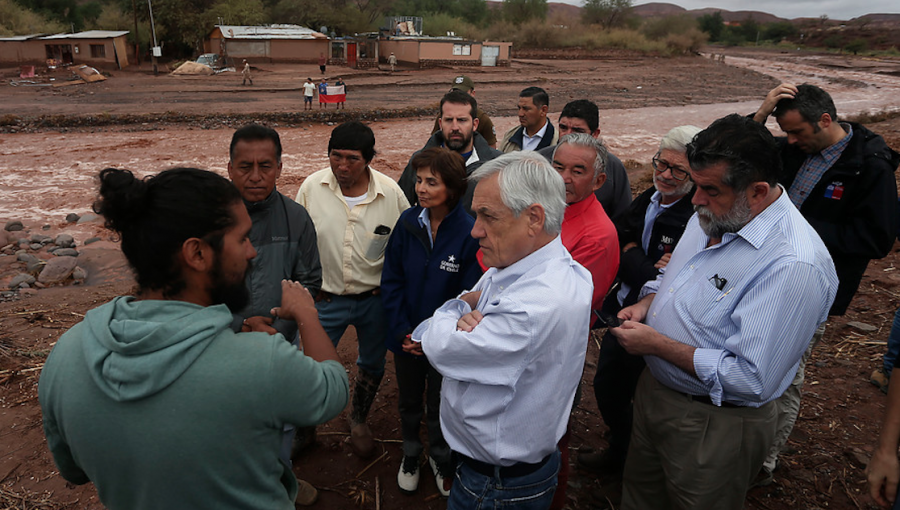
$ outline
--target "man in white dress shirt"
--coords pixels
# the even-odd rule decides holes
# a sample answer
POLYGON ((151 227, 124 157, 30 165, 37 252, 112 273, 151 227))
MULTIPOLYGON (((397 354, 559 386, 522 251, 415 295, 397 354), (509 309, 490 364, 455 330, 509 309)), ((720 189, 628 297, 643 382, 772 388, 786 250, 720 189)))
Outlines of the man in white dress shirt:
POLYGON ((498 157, 476 170, 471 178, 477 181, 472 207, 477 217, 471 234, 478 239, 489 269, 471 291, 447 302, 413 332, 413 340, 420 341, 429 361, 444 376, 441 398, 441 424, 446 440, 461 460, 448 502, 448 509, 474 508, 477 501, 505 504, 504 508, 548 508, 554 495, 560 456, 556 445, 564 432, 584 362, 593 288, 590 273, 572 259, 559 237, 566 204, 564 181, 545 159, 536 153, 516 152, 498 157))

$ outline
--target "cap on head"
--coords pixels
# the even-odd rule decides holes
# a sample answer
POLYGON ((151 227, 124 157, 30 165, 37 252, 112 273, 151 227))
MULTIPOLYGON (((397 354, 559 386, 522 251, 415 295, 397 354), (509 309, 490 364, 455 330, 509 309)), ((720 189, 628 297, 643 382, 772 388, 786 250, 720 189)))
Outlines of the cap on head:
POLYGON ((467 76, 463 75, 459 75, 454 78, 451 84, 451 90, 459 90, 464 92, 468 92, 475 88, 474 82, 467 76))

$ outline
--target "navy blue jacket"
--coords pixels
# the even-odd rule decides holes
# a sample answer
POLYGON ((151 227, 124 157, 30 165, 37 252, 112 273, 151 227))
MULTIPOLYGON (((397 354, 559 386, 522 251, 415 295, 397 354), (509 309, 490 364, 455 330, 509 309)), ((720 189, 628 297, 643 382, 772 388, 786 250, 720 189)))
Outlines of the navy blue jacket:
POLYGON ((474 220, 459 203, 447 216, 439 226, 433 250, 429 241, 429 232, 418 224, 418 217, 422 210, 422 206, 415 206, 402 213, 389 239, 385 254, 381 286, 384 309, 388 322, 387 347, 396 353, 402 353, 402 339, 421 322, 431 317, 434 311, 448 300, 473 287, 483 273, 475 257, 480 244, 470 234, 474 220))
MULTIPOLYGON (((856 292, 870 259, 882 258, 890 252, 898 229, 896 180, 894 173, 900 163, 900 155, 887 146, 883 138, 857 123, 849 123, 853 130, 853 135, 844 151, 831 168, 824 173, 800 208, 801 213, 817 232, 832 256, 840 284, 829 315, 843 315, 856 292)), ((790 189, 807 155, 781 137, 779 141, 784 171, 779 181, 786 189, 790 189)))

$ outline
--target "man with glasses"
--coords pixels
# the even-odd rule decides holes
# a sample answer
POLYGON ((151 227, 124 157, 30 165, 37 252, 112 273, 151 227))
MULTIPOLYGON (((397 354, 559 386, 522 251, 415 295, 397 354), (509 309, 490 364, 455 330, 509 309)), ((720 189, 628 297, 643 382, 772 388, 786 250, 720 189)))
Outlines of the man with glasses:
MULTIPOLYGON (((594 193, 609 218, 614 218, 628 209, 632 199, 632 194, 628 175, 620 159, 608 151, 604 171, 606 178, 605 182, 594 193)), ((567 103, 561 112, 558 124, 559 137, 574 133, 580 133, 587 134, 596 139, 600 140, 599 110, 596 104, 589 100, 579 99, 567 103)), ((550 146, 539 150, 539 154, 545 156, 551 163, 556 146, 550 146)))
POLYGON ((785 189, 777 184, 781 164, 774 138, 764 126, 734 113, 717 121, 695 136, 687 150, 691 176, 696 188, 692 201, 696 209, 662 274, 642 287, 637 304, 621 309, 616 317, 624 322, 611 330, 628 353, 643 356, 647 366, 640 376, 634 398, 634 421, 624 472, 623 510, 645 509, 742 510, 748 486, 763 463, 776 431, 776 400, 790 384, 815 329, 826 320, 838 283, 832 260, 819 235, 792 204, 785 189))
MULTIPOLYGON (((620 249, 618 275, 622 285, 607 298, 603 306, 604 316, 614 316, 624 307, 636 304, 640 288, 647 282, 655 279, 668 262, 674 249, 694 211, 691 202, 694 183, 690 180, 686 146, 701 129, 690 125, 673 128, 660 141, 659 150, 652 160, 654 185, 641 194, 631 205, 626 213, 615 219, 620 249)), ((578 455, 578 466, 603 475, 610 475, 615 479, 621 478, 631 433, 632 413, 632 400, 639 375, 644 367, 643 358, 626 352, 608 330, 602 340, 594 383, 594 392, 603 420, 610 429, 607 449, 601 452, 578 455)), ((602 492, 608 496, 618 494, 618 480, 602 492)))

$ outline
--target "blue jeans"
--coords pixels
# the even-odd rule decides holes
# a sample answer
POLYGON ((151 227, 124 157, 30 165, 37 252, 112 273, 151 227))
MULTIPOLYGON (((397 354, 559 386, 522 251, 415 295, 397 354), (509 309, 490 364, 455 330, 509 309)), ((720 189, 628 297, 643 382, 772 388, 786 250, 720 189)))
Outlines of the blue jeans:
POLYGON ((560 455, 558 450, 552 454, 546 464, 534 472, 522 477, 502 478, 496 473, 490 477, 478 473, 461 461, 457 467, 456 478, 452 486, 447 506, 448 510, 484 510, 505 509, 528 510, 545 510, 550 507, 555 492, 560 462, 560 455))
POLYGON ((358 341, 358 356, 357 363, 358 367, 373 375, 378 376, 383 375, 387 348, 384 341, 386 334, 385 316, 380 295, 375 295, 360 299, 337 296, 331 296, 329 300, 319 301, 316 305, 320 323, 336 348, 348 325, 353 325, 356 329, 358 341))
POLYGON ((883 364, 884 372, 889 378, 900 352, 900 310, 899 308, 895 314, 889 337, 887 341, 887 350, 883 358, 883 364))

